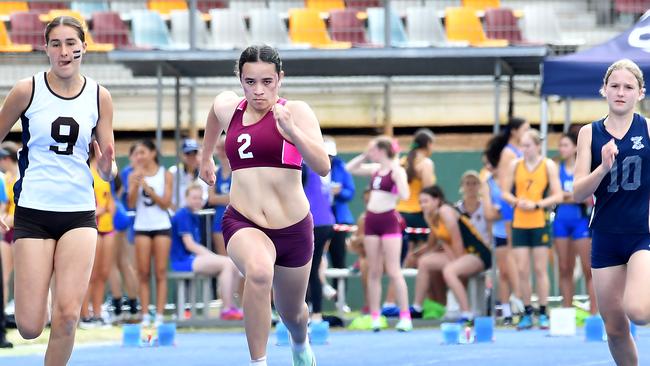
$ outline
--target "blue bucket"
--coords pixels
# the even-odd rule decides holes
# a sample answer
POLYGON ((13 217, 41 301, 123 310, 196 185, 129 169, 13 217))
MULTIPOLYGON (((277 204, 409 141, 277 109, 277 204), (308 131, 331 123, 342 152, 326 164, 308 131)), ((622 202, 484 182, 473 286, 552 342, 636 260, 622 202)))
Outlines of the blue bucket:
POLYGON ((602 318, 597 315, 593 315, 595 316, 590 316, 586 318, 585 323, 585 333, 586 341, 591 342, 601 342, 605 340, 605 336, 604 325, 602 318))
POLYGON ((282 322, 278 322, 275 327, 276 327, 276 332, 275 330, 276 338, 276 344, 280 346, 286 346, 290 344, 289 339, 289 335, 288 330, 284 324, 282 322))
POLYGON ((441 329, 443 341, 444 344, 459 344, 459 339, 461 332, 461 325, 457 323, 441 323, 441 329))
POLYGON ((321 345, 323 344, 327 344, 329 339, 329 322, 325 321, 319 322, 314 322, 310 324, 310 342, 313 344, 317 344, 321 345))
POLYGON ((158 342, 159 346, 173 346, 175 338, 176 330, 176 323, 164 323, 159 325, 157 330, 158 332, 158 342))
POLYGON ((141 324, 123 324, 123 346, 128 347, 141 347, 141 324))
POLYGON ((494 335, 494 321, 492 317, 476 317, 474 321, 475 342, 492 342, 494 335))

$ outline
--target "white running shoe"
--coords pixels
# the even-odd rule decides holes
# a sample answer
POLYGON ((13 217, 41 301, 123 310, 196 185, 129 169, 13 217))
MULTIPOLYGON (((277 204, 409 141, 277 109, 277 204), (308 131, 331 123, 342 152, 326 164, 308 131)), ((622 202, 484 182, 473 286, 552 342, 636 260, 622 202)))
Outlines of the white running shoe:
POLYGON ((412 320, 410 319, 405 318, 399 320, 395 327, 395 329, 399 331, 400 332, 408 332, 412 330, 413 328, 412 320))
POLYGON ((337 295, 337 291, 329 284, 327 283, 322 286, 322 293, 325 298, 329 300, 331 300, 337 295))
POLYGON ((517 297, 513 294, 511 294, 509 298, 511 309, 512 314, 521 314, 523 313, 525 309, 523 301, 517 297))

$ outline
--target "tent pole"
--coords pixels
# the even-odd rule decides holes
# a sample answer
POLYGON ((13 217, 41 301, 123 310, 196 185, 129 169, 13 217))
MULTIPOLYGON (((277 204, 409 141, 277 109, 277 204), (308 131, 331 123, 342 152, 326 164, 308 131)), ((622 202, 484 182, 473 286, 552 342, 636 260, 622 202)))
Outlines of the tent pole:
MULTIPOLYGON (((180 76, 179 74, 176 75, 175 92, 175 129, 174 133, 175 145, 175 166, 177 167, 176 180, 175 185, 176 189, 173 193, 175 196, 177 205, 180 202, 180 191, 181 175, 183 174, 182 169, 180 165, 181 160, 180 153, 180 137, 181 115, 181 106, 180 83, 180 76)), ((175 208, 179 209, 180 207, 175 208)))
POLYGON ((157 94, 156 107, 157 117, 156 140, 156 144, 162 152, 162 112, 163 94, 162 71, 162 64, 158 62, 156 71, 157 77, 157 94))
POLYGON ((384 130, 384 135, 393 136, 394 132, 392 121, 392 111, 391 107, 392 101, 391 91, 392 83, 392 79, 389 75, 384 82, 384 130))
POLYGON ((540 132, 542 139, 542 156, 547 156, 548 144, 548 102, 546 97, 542 95, 541 102, 541 115, 540 128, 540 132))
POLYGON ((514 115, 514 74, 510 74, 508 82, 509 90, 508 112, 508 120, 510 120, 514 115))
POLYGON ((502 69, 501 68, 501 64, 500 60, 495 61, 494 80, 494 120, 493 133, 498 134, 500 127, 500 85, 502 69))
POLYGON ((565 102, 565 119, 564 121, 563 132, 566 133, 568 132, 571 125, 571 97, 566 97, 565 102))

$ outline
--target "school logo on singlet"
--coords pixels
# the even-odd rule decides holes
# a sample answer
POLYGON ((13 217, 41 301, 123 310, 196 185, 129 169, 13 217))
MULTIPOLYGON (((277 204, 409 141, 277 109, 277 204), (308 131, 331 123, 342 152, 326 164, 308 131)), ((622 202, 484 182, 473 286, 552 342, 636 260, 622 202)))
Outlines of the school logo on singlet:
POLYGON ((643 136, 635 136, 630 138, 633 144, 632 149, 637 150, 644 148, 644 146, 642 142, 641 143, 643 136))

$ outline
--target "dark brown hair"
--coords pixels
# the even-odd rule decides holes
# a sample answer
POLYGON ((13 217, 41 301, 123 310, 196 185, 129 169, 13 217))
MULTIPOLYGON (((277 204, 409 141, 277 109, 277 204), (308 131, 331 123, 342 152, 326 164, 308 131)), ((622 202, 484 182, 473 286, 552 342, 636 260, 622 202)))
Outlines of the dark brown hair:
POLYGON ((416 131, 414 137, 413 141, 410 147, 410 150, 407 156, 406 172, 409 184, 416 176, 416 173, 414 161, 416 156, 416 151, 419 149, 426 149, 430 143, 434 140, 434 135, 432 131, 425 128, 423 128, 416 131))
POLYGON ((58 16, 48 23, 45 29, 44 36, 45 36, 46 44, 49 43, 49 36, 52 30, 56 27, 61 25, 71 27, 76 31, 79 38, 81 42, 85 42, 85 35, 84 28, 81 22, 77 19, 73 17, 69 16, 58 16))

